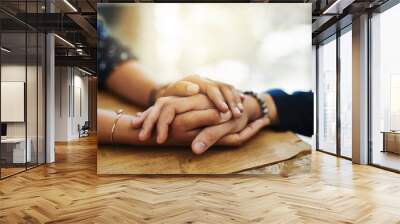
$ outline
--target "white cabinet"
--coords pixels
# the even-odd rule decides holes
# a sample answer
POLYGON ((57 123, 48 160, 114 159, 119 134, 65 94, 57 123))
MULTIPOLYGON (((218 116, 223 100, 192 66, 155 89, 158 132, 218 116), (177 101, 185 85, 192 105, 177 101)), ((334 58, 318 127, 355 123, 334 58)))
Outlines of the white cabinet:
POLYGON ((32 160, 32 155, 31 151, 32 147, 32 143, 31 139, 28 138, 26 142, 25 143, 25 138, 6 138, 8 139, 3 139, 1 140, 2 154, 2 159, 3 159, 8 163, 20 163, 31 162, 32 160), (25 149, 25 144, 27 143, 26 152, 25 149))

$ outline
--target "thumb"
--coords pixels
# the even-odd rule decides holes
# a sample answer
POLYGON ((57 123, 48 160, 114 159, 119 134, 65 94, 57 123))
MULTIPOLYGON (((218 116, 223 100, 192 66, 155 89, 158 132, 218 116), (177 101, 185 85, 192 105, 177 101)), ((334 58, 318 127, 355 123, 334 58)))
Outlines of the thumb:
POLYGON ((169 85, 166 89, 164 93, 164 96, 190 96, 198 94, 200 92, 200 88, 197 84, 187 81, 179 81, 169 85))
POLYGON ((196 154, 200 154, 204 153, 207 149, 213 145, 220 139, 224 136, 230 133, 234 126, 234 122, 227 122, 221 124, 204 128, 195 138, 192 143, 192 151, 196 154))
POLYGON ((231 134, 225 136, 221 139, 218 142, 219 145, 227 145, 238 146, 247 141, 258 133, 261 129, 270 124, 270 119, 266 116, 262 117, 264 118, 260 118, 247 125, 244 129, 237 133, 231 134))

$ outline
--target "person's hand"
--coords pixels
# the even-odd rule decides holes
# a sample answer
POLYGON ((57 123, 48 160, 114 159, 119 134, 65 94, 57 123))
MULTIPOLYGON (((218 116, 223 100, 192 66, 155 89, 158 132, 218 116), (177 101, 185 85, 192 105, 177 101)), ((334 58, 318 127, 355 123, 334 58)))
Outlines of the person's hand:
POLYGON ((258 131, 269 124, 270 124, 270 120, 267 116, 261 117, 261 112, 257 100, 250 96, 246 96, 244 102, 244 112, 240 118, 227 121, 227 122, 212 126, 207 127, 200 131, 200 132, 195 138, 192 143, 192 151, 197 154, 202 154, 214 144, 223 145, 234 146, 238 146, 242 144, 258 133, 258 131))
MULTIPOLYGON (((208 110, 192 111, 178 115, 172 124, 169 139, 163 144, 168 145, 183 145, 192 144, 192 151, 197 154, 202 154, 213 145, 232 146, 237 147, 242 145, 253 137, 263 128, 269 125, 270 121, 268 117, 262 117, 246 125, 245 128, 238 132, 226 135, 221 138, 222 133, 226 133, 234 131, 218 125, 225 122, 225 120, 219 116, 218 110, 213 109, 208 110), (205 142, 208 146, 205 150, 199 150, 193 147, 193 140, 205 142), (204 123, 212 124, 207 130, 203 130, 200 128, 204 127, 204 123)), ((236 120, 232 120, 232 123, 239 122, 236 120)), ((236 124, 229 124, 228 126, 233 126, 236 124)))
MULTIPOLYGON (((221 116, 220 112, 216 109, 208 109, 204 110, 198 110, 186 112, 181 114, 177 115, 171 125, 168 138, 162 145, 191 145, 193 140, 200 132, 205 126, 211 126, 220 124, 225 122, 231 115, 227 114, 227 116, 221 116)), ((153 138, 155 143, 157 140, 153 138)))
MULTIPOLYGON (((215 107, 208 97, 202 94, 198 94, 190 97, 163 97, 158 99, 155 104, 139 115, 132 120, 132 127, 136 128, 141 127, 141 130, 139 134, 139 140, 144 141, 149 139, 155 126, 157 127, 157 143, 162 144, 167 140, 169 127, 174 120, 176 115, 191 111, 205 111, 203 114, 197 113, 198 116, 207 116, 208 113, 207 110, 211 109, 215 109, 215 107)), ((226 121, 231 119, 232 115, 229 111, 222 113, 217 112, 214 110, 212 113, 217 114, 222 121, 226 121)), ((214 122, 209 123, 209 120, 205 119, 201 127, 203 127, 215 124, 214 122)), ((188 124, 189 128, 190 124, 188 124)))
POLYGON ((174 83, 172 83, 158 90, 155 95, 155 99, 160 97, 171 96, 190 96, 202 93, 208 96, 214 104, 219 111, 223 112, 228 112, 229 108, 235 118, 240 117, 243 110, 243 103, 242 105, 243 94, 232 86, 231 85, 203 78, 197 75, 192 75, 184 78, 174 83))
POLYGON ((230 113, 218 113, 212 106, 207 97, 200 94, 192 97, 168 97, 160 99, 155 105, 139 115, 139 116, 132 120, 132 126, 135 128, 143 127, 138 137, 142 141, 147 141, 151 136, 151 131, 156 123, 158 135, 157 141, 160 145, 166 142, 168 135, 168 126, 172 124, 170 140, 172 141, 176 140, 181 141, 182 136, 187 139, 194 138, 192 145, 192 149, 194 153, 199 154, 203 153, 210 147, 215 144, 237 146, 242 144, 256 134, 260 129, 269 124, 270 120, 265 117, 257 120, 261 115, 260 109, 257 101, 252 97, 246 96, 243 102, 245 109, 243 115, 237 119, 229 120, 231 117, 230 113), (205 129, 199 131, 201 127, 205 129))
MULTIPOLYGON (((190 111, 177 115, 171 125, 168 139, 162 145, 183 145, 192 144, 192 151, 197 154, 201 154, 205 152, 205 150, 199 150, 194 148, 193 140, 200 141, 207 145, 207 149, 213 145, 213 144, 227 146, 234 146, 236 147, 242 145, 258 133, 261 129, 270 124, 270 121, 268 117, 263 117, 251 122, 252 123, 246 125, 244 129, 238 132, 232 134, 226 134, 236 130, 231 127, 237 126, 238 120, 228 121, 232 123, 225 126, 217 126, 225 122, 228 117, 222 117, 218 110, 214 109, 207 109, 205 110, 190 111), (206 125, 210 125, 205 130, 201 129, 206 125), (221 138, 224 133, 226 135, 221 138)), ((142 142, 142 144, 151 145, 156 142, 155 137, 142 142)), ((131 124, 133 128, 140 128, 137 122, 132 122, 131 124)))

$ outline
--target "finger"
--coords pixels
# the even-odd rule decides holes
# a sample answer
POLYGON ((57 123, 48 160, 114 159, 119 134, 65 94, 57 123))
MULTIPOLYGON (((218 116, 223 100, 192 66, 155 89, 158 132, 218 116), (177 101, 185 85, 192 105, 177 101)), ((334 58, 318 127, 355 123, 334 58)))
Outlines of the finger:
POLYGON ((235 90, 234 89, 229 87, 230 86, 222 85, 221 84, 220 89, 222 92, 224 97, 228 104, 230 109, 232 112, 234 117, 237 118, 241 116, 241 112, 237 104, 234 93, 235 90))
POLYGON ((227 122, 222 124, 205 128, 199 133, 193 141, 192 144, 192 151, 196 154, 200 154, 204 153, 204 152, 221 138, 226 135, 232 130, 234 126, 234 122, 227 122))
POLYGON ((168 136, 168 128, 170 124, 171 124, 175 117, 176 112, 173 106, 165 106, 161 112, 157 123, 157 143, 160 144, 164 143, 166 140, 168 136))
POLYGON ((206 109, 213 107, 205 95, 197 95, 196 96, 181 98, 173 103, 170 103, 164 106, 159 115, 159 118, 157 122, 157 143, 162 144, 168 137, 168 132, 169 126, 172 122, 177 114, 183 113, 191 111, 206 109))
POLYGON ((239 92, 240 98, 242 100, 246 99, 245 98, 245 94, 244 94, 241 92, 239 92))
POLYGON ((215 107, 212 102, 208 99, 208 97, 202 94, 197 94, 197 95, 186 97, 181 98, 174 103, 175 109, 177 114, 188 112, 194 110, 198 110, 211 109, 215 107))
POLYGON ((228 112, 229 108, 224 98, 222 93, 217 86, 214 81, 210 80, 208 80, 197 75, 193 75, 186 77, 185 80, 194 83, 198 84, 200 88, 200 91, 208 96, 217 108, 219 110, 223 112, 228 112))
POLYGON ((164 104, 163 102, 159 102, 152 106, 152 107, 143 123, 142 128, 142 129, 139 134, 139 140, 144 141, 150 138, 153 128, 155 125, 158 119, 162 108, 164 104))
POLYGON ((237 105, 240 110, 241 111, 243 112, 244 111, 244 107, 242 103, 241 92, 237 90, 234 90, 234 95, 235 101, 237 105))
POLYGON ((136 128, 140 128, 142 125, 149 112, 151 109, 151 107, 146 110, 147 111, 142 112, 138 112, 132 119, 131 123, 131 127, 136 128))
POLYGON ((262 118, 258 119, 249 124, 248 126, 238 133, 227 135, 220 139, 217 143, 219 145, 228 145, 237 146, 247 141, 258 133, 261 129, 270 124, 270 120, 267 116, 262 118))
POLYGON ((202 129, 197 129, 189 131, 171 130, 170 134, 170 138, 168 138, 164 144, 165 145, 171 145, 175 146, 180 145, 186 146, 191 144, 191 142, 196 136, 200 131, 202 129))
POLYGON ((184 81, 182 80, 177 82, 176 82, 167 87, 163 95, 166 96, 191 96, 199 93, 200 92, 200 88, 199 85, 196 84, 188 81, 184 81))
POLYGON ((214 103, 218 110, 223 111, 221 112, 226 112, 230 109, 229 108, 222 93, 218 87, 214 85, 210 85, 206 87, 206 92, 205 92, 212 102, 214 103))
POLYGON ((213 109, 208 109, 206 110, 190 111, 179 115, 174 119, 172 128, 177 129, 184 131, 187 131, 203 127, 214 125, 225 122, 231 119, 232 115, 229 111, 224 113, 217 111, 219 110, 213 109))

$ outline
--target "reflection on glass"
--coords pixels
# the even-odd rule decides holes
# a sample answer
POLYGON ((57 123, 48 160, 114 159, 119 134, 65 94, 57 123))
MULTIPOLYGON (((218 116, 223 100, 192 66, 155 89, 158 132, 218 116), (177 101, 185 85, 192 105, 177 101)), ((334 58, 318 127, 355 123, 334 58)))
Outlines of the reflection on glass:
POLYGON ((1 66, 1 121, 3 125, 6 125, 6 134, 2 137, 1 144, 1 152, 2 178, 25 170, 26 162, 29 162, 31 158, 30 144, 26 140, 26 133, 25 106, 26 74, 26 32, 14 32, 12 33, 2 33, 1 38, 1 43, 2 47, 8 49, 8 51, 1 50, 2 57, 1 66))
POLYGON ((37 104, 38 110, 38 134, 37 139, 38 154, 37 159, 38 164, 42 164, 45 163, 45 68, 45 56, 46 58, 45 49, 45 35, 39 32, 38 37, 38 75, 37 79, 38 85, 37 87, 38 91, 38 106, 37 104))
POLYGON ((352 35, 351 30, 340 37, 340 70, 341 68, 340 77, 340 109, 341 131, 341 145, 340 149, 343 156, 351 158, 352 156, 352 35))
MULTIPOLYGON (((3 178, 45 162, 45 62, 45 35, 38 30, 34 30, 22 23, 15 20, 7 15, 0 12, 0 17, 6 20, 12 21, 12 26, 3 23, 0 30, 1 34, 1 59, 0 63, 1 67, 1 121, 2 127, 1 131, 2 139, 0 147, 0 177, 3 178)), ((0 6, 4 6, 13 11, 19 12, 21 16, 24 12, 31 13, 43 13, 45 10, 45 0, 38 1, 0 1, 0 6)), ((31 17, 34 19, 39 17, 31 17)))
POLYGON ((400 50, 400 32, 394 27, 398 27, 398 21, 400 21, 400 5, 397 5, 382 13, 374 15, 372 19, 372 67, 372 78, 371 82, 372 88, 371 112, 372 128, 372 163, 393 169, 400 170, 400 133, 393 132, 390 140, 386 142, 384 138, 383 132, 400 131, 400 107, 399 103, 400 89, 400 65, 398 57, 400 50), (388 151, 387 146, 394 144, 395 153, 388 151), (385 146, 384 141, 389 145, 385 146))
POLYGON ((319 118, 318 127, 319 125, 318 145, 319 149, 327 152, 336 153, 336 41, 335 39, 325 44, 318 47, 318 57, 319 71, 318 69, 319 78, 318 89, 319 87, 318 96, 319 118))
POLYGON ((399 101, 400 93, 400 73, 398 74, 390 74, 390 130, 400 130, 400 99, 399 101))
POLYGON ((37 71, 38 73, 37 66, 37 32, 27 32, 27 51, 28 55, 27 68, 27 100, 26 98, 27 106, 26 110, 27 112, 27 141, 31 152, 30 155, 30 160, 27 164, 27 168, 33 167, 37 165, 37 71))

